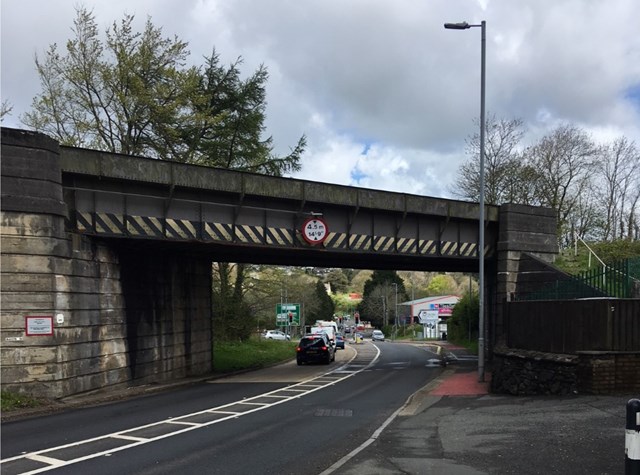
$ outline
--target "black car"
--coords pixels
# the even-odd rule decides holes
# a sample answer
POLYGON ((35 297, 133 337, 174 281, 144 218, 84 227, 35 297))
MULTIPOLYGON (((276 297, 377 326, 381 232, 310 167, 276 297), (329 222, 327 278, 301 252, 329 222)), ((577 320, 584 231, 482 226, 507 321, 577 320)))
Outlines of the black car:
POLYGON ((296 349, 297 354, 296 358, 298 366, 309 362, 321 362, 327 364, 335 360, 335 350, 325 333, 317 333, 319 334, 304 335, 301 339, 296 349))

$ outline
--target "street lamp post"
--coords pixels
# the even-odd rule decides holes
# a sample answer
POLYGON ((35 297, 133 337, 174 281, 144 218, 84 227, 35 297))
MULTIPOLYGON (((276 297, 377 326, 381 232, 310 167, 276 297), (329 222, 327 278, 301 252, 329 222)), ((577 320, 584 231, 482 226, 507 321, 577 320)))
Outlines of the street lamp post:
POLYGON ((395 306, 394 310, 395 322, 395 328, 397 334, 398 324, 398 314, 397 309, 398 311, 397 302, 398 283, 394 283, 393 284, 395 288, 395 306))
POLYGON ((486 46, 486 21, 482 20, 480 24, 468 24, 467 22, 457 23, 444 23, 444 29, 465 30, 474 27, 481 27, 481 89, 480 112, 480 163, 479 218, 479 244, 478 248, 479 264, 479 326, 478 349, 478 378, 479 382, 484 382, 485 351, 485 347, 484 335, 485 331, 484 312, 484 284, 485 222, 485 211, 484 207, 485 187, 484 167, 485 143, 485 80, 486 72, 485 68, 486 46))

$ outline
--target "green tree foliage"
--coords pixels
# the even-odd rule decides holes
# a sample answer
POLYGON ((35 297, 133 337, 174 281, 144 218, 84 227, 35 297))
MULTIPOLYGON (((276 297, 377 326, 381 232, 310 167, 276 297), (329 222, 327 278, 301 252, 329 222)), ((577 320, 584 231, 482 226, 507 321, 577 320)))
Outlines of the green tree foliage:
POLYGON ((349 276, 348 269, 331 269, 325 278, 325 282, 329 284, 333 293, 344 293, 348 291, 348 287, 350 282, 349 276))
POLYGON ((479 320, 479 304, 477 291, 471 294, 467 293, 461 297, 457 304, 454 306, 452 315, 447 322, 447 337, 449 340, 460 341, 464 340, 471 341, 478 338, 479 320))
MULTIPOLYGON (((297 303, 301 305, 302 320, 300 323, 303 327, 312 323, 321 315, 323 319, 330 318, 333 314, 333 307, 326 302, 327 297, 333 303, 322 283, 322 291, 318 285, 319 279, 315 276, 307 274, 304 269, 289 267, 259 266, 250 266, 244 285, 245 289, 245 300, 253 318, 256 330, 276 328, 276 305, 282 303, 297 303)), ((297 328, 293 331, 303 330, 297 328)))
POLYGON ((429 295, 432 296, 445 295, 457 293, 458 285, 455 280, 451 275, 447 274, 440 274, 433 277, 430 282, 427 289, 429 295))
POLYGON ((286 273, 284 268, 274 267, 268 267, 256 265, 246 266, 246 275, 244 283, 244 300, 249 308, 251 316, 254 320, 256 331, 276 328, 276 304, 281 302, 284 298, 284 287, 287 278, 286 273))
POLYGON ((308 324, 311 324, 317 320, 332 320, 335 310, 335 304, 327 292, 325 285, 321 281, 317 281, 315 288, 315 295, 317 304, 307 310, 308 324))
POLYGON ((59 52, 56 44, 50 46, 43 58, 36 58, 36 65, 43 91, 34 98, 31 111, 22 116, 23 123, 58 140, 64 145, 83 147, 112 152, 249 171, 279 176, 300 169, 300 157, 307 141, 303 135, 287 156, 276 156, 273 152, 272 137, 263 138, 266 101, 265 85, 268 78, 267 70, 262 66, 244 81, 239 72, 240 59, 225 68, 214 51, 201 67, 185 67, 189 55, 188 44, 176 37, 164 37, 162 30, 148 19, 142 32, 133 31, 133 15, 126 15, 107 29, 105 41, 101 39, 95 18, 89 10, 79 7, 72 31, 76 35, 66 43, 66 53, 59 52))
POLYGON ((244 264, 233 265, 228 263, 215 263, 213 267, 213 285, 212 292, 213 314, 213 328, 214 338, 225 340, 247 340, 255 326, 255 317, 252 313, 250 308, 243 299, 244 279, 244 264))
POLYGON ((333 300, 335 308, 335 313, 339 315, 353 315, 359 301, 355 301, 350 298, 348 293, 343 293, 337 294, 335 293, 331 295, 331 299, 333 300))
POLYGON ((379 270, 375 270, 371 275, 370 279, 365 282, 364 287, 363 299, 359 304, 358 309, 363 320, 368 320, 376 327, 380 328, 394 322, 396 313, 395 305, 406 299, 406 292, 402 278, 395 271, 379 270))

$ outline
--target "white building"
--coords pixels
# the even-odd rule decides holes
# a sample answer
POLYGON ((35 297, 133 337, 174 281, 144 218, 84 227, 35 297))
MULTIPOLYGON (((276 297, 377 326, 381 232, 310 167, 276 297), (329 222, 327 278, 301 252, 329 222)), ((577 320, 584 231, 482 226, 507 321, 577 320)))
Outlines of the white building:
POLYGON ((424 325, 427 337, 441 338, 447 330, 447 320, 452 314, 453 308, 458 302, 460 297, 453 295, 447 295, 443 296, 435 296, 404 302, 399 304, 405 308, 402 313, 408 323, 420 323, 424 325))

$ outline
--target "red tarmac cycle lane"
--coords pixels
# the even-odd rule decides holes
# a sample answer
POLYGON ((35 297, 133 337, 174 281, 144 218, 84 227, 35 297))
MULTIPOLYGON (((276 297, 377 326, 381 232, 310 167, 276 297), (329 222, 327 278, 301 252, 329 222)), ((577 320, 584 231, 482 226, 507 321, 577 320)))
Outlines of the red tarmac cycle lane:
POLYGON ((478 372, 470 371, 472 372, 456 372, 447 378, 437 387, 428 394, 434 396, 474 396, 489 394, 489 382, 491 377, 491 373, 485 373, 485 382, 478 382, 478 372))

